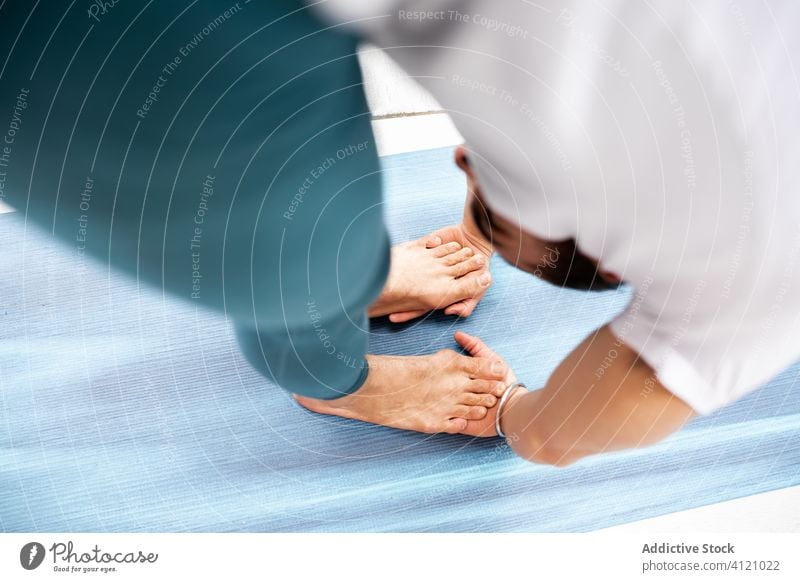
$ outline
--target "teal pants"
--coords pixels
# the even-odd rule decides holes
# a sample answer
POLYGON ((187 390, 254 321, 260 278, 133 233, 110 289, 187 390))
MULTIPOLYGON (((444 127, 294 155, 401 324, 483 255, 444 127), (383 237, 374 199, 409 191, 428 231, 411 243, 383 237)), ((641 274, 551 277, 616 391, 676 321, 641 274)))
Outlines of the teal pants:
POLYGON ((169 293, 226 314, 235 327, 243 353, 258 370, 288 391, 319 398, 336 398, 360 388, 368 372, 365 357, 369 328, 366 309, 380 292, 388 271, 389 243, 382 215, 381 177, 355 50, 356 40, 340 29, 327 28, 297 1, 241 2, 153 0, 149 3, 127 2, 55 3, 33 9, 31 2, 9 0, 0 13, 0 44, 8 58, 0 74, 0 198, 89 260, 101 260, 169 293))

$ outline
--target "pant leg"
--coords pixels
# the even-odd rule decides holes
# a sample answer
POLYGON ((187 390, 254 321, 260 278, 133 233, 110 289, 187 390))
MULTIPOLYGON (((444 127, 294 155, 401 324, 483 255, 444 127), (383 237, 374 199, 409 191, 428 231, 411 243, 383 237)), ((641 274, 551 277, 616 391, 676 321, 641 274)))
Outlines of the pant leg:
POLYGON ((98 10, 73 7, 58 25, 67 5, 30 12, 30 3, 8 2, 0 19, 0 42, 8 55, 18 32, 22 31, 0 79, 0 117, 14 121, 14 136, 3 162, 5 200, 81 254, 110 264, 188 301, 225 312, 235 326, 245 355, 256 368, 289 390, 327 399, 358 389, 364 379, 368 324, 365 310, 381 290, 388 268, 388 239, 382 219, 380 173, 352 37, 335 29, 325 29, 299 2, 286 0, 228 4, 208 0, 195 3, 157 0, 148 6, 123 2, 98 10))

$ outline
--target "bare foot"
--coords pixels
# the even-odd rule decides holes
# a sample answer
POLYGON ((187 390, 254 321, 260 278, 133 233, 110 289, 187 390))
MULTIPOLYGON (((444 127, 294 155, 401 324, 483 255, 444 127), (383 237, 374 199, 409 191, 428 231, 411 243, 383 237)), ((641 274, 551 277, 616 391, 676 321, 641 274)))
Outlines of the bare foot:
MULTIPOLYGON (((503 379, 504 389, 517 381, 512 369, 492 350, 480 339, 458 330, 455 334, 455 341, 474 357, 501 361, 508 371, 503 379)), ((469 419, 466 428, 459 432, 463 434, 480 437, 490 437, 497 436, 495 421, 498 407, 492 407, 488 412, 486 416, 480 419, 469 419)), ((513 407, 518 398, 529 392, 525 388, 517 387, 507 400, 503 409, 503 413, 513 407)))
POLYGON ((450 350, 444 350, 431 355, 407 357, 387 356, 367 356, 370 372, 364 385, 353 394, 334 400, 320 400, 294 396, 300 404, 315 412, 349 418, 400 429, 429 433, 457 433, 466 430, 469 422, 485 418, 506 386, 502 380, 508 375, 507 366, 498 358, 476 358, 462 355, 450 350))
POLYGON ((484 293, 491 283, 491 275, 488 270, 488 258, 481 253, 477 253, 455 241, 443 243, 440 238, 428 237, 392 247, 390 273, 382 294, 369 310, 369 317, 389 315, 392 322, 406 321, 432 310, 443 308, 484 293))
MULTIPOLYGON (((493 251, 491 243, 485 240, 473 225, 465 221, 461 224, 449 226, 436 231, 428 237, 428 248, 434 248, 437 240, 444 244, 454 241, 464 247, 468 247, 482 254, 486 257, 492 257, 493 251)), ((448 306, 444 310, 445 315, 456 315, 462 317, 469 317, 483 297, 488 288, 475 295, 467 298, 448 306)))

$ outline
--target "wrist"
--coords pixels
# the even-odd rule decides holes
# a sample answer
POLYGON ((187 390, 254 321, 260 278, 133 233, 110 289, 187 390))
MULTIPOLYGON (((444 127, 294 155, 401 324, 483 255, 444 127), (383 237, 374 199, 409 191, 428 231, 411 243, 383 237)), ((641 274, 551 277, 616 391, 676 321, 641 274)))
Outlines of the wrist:
POLYGON ((502 410, 498 410, 498 424, 505 438, 512 440, 517 440, 519 436, 515 432, 513 428, 513 423, 509 423, 510 412, 529 391, 524 386, 515 386, 517 387, 511 388, 512 392, 505 403, 502 410))

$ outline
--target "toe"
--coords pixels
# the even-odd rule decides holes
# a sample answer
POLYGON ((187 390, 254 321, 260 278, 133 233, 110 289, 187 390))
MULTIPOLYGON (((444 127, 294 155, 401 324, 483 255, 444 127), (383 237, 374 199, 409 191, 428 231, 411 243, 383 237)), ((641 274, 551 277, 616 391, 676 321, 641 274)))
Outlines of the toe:
POLYGON ((456 417, 469 420, 479 420, 485 417, 488 412, 487 408, 482 406, 475 406, 457 405, 453 410, 453 416, 456 417))
POLYGON ((447 315, 453 315, 464 318, 468 317, 473 313, 479 302, 479 300, 474 298, 470 298, 448 306, 444 312, 447 315))
POLYGON ((491 284, 492 279, 491 274, 488 270, 480 270, 469 273, 454 282, 456 288, 457 294, 465 298, 470 297, 474 297, 486 291, 491 284))
POLYGON ((488 411, 486 407, 480 406, 475 406, 470 408, 466 418, 469 420, 480 420, 486 417, 488 411))
POLYGON ((442 244, 442 240, 440 236, 436 235, 433 235, 423 239, 423 244, 428 248, 433 248, 438 246, 442 244))
POLYGON ((478 270, 483 269, 486 265, 486 261, 484 255, 479 254, 450 267, 450 274, 455 277, 461 277, 478 270))
POLYGON ((445 265, 449 266, 453 266, 458 264, 469 259, 475 254, 473 250, 469 247, 464 247, 457 251, 450 254, 446 256, 442 259, 445 265))
POLYGON ((450 434, 456 434, 461 432, 465 430, 468 424, 466 419, 462 418, 453 418, 446 421, 443 431, 450 434))
POLYGON ((456 417, 466 419, 470 413, 471 407, 466 405, 459 404, 453 407, 452 412, 453 417, 456 417))
POLYGON ((466 393, 462 399, 462 403, 469 406, 482 406, 487 408, 491 408, 497 403, 497 399, 493 394, 489 393, 478 394, 474 393, 466 393))
POLYGON ((414 311, 410 311, 394 313, 389 315, 389 320, 393 323, 404 323, 424 315, 428 312, 424 310, 418 310, 414 311))
POLYGON ((441 245, 432 249, 435 257, 443 257, 451 254, 460 250, 462 246, 458 243, 453 241, 441 245))
POLYGON ((480 380, 472 380, 468 388, 471 392, 479 394, 489 394, 493 395, 497 398, 501 397, 506 388, 506 384, 502 381, 480 380))

